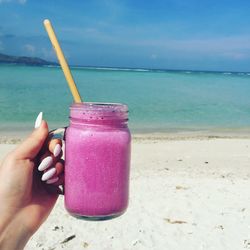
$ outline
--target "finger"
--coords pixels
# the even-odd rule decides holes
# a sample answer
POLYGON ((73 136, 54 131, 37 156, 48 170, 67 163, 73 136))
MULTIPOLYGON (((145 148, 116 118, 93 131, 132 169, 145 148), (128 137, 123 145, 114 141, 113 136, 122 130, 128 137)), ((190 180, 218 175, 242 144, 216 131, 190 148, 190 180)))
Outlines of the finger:
POLYGON ((59 179, 59 177, 55 176, 57 177, 54 177, 46 181, 47 184, 56 184, 59 179))
POLYGON ((56 170, 56 172, 55 176, 59 176, 60 174, 64 172, 64 161, 63 160, 59 160, 61 161, 56 162, 55 166, 56 170))
POLYGON ((46 181, 52 178, 56 177, 56 169, 57 168, 54 167, 50 168, 44 171, 43 176, 42 174, 41 180, 45 182, 46 181))
MULTIPOLYGON (((63 171, 64 167, 64 161, 61 159, 59 159, 59 160, 52 155, 47 151, 46 153, 42 155, 40 159, 40 163, 38 167, 39 172, 40 171, 43 171, 50 168, 54 164, 57 169, 58 167, 57 174, 59 174, 63 171)), ((59 155, 60 157, 60 154, 59 155)))
POLYGON ((48 184, 54 185, 56 186, 63 185, 64 183, 64 173, 62 173, 62 174, 58 176, 48 180, 48 181, 45 182, 48 184))
POLYGON ((33 160, 37 155, 41 149, 48 135, 48 126, 46 122, 45 121, 41 121, 41 123, 39 127, 34 130, 26 140, 15 149, 13 153, 17 159, 29 159, 33 160))
POLYGON ((59 139, 53 139, 49 141, 48 144, 48 148, 51 153, 56 157, 57 157, 61 154, 62 148, 62 141, 59 139))
MULTIPOLYGON (((51 168, 47 168, 44 172, 41 178, 42 181, 47 181, 52 178, 54 178, 58 175, 62 173, 64 169, 64 164, 63 160, 59 160, 61 161, 56 162, 54 166, 51 168)), ((44 161, 49 158, 47 157, 42 161, 44 161)))
POLYGON ((41 171, 43 171, 47 169, 53 165, 56 161, 56 159, 53 155, 49 154, 51 153, 47 151, 41 156, 40 157, 39 161, 40 163, 38 167, 38 170, 41 171))
MULTIPOLYGON (((48 181, 50 179, 56 179, 56 177, 62 173, 63 173, 64 169, 64 164, 63 160, 59 160, 61 161, 56 162, 54 166, 51 168, 47 168, 44 172, 41 178, 42 181, 48 181)), ((47 159, 49 158, 47 156, 44 160, 45 161, 47 159)), ((41 170, 40 166, 39 167, 41 170)))
POLYGON ((43 171, 47 169, 53 165, 54 161, 53 157, 50 155, 45 156, 44 154, 43 158, 44 157, 40 163, 38 167, 39 172, 40 171, 43 171))
POLYGON ((64 171, 64 162, 65 161, 61 160, 57 162, 56 163, 54 169, 55 167, 56 171, 55 174, 47 180, 46 181, 47 184, 51 184, 55 183, 58 184, 59 178, 63 173, 64 171))

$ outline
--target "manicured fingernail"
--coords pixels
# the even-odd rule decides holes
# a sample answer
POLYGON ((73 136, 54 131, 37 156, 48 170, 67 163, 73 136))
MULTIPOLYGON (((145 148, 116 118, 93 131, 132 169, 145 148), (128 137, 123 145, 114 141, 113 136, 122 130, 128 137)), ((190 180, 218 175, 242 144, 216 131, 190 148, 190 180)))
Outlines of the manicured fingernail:
POLYGON ((52 178, 46 181, 47 184, 52 184, 58 181, 59 179, 59 177, 54 177, 56 178, 52 178))
POLYGON ((56 168, 52 168, 50 169, 43 174, 41 179, 42 181, 46 181, 50 179, 56 172, 56 168))
POLYGON ((43 171, 51 166, 53 162, 53 158, 51 156, 47 156, 49 157, 44 158, 38 167, 39 172, 40 171, 43 171))
POLYGON ((41 124, 43 115, 43 112, 40 112, 37 117, 35 122, 35 126, 33 127, 38 128, 39 128, 41 124))
POLYGON ((56 145, 53 152, 54 156, 56 157, 60 154, 61 150, 61 145, 60 144, 56 144, 56 145))

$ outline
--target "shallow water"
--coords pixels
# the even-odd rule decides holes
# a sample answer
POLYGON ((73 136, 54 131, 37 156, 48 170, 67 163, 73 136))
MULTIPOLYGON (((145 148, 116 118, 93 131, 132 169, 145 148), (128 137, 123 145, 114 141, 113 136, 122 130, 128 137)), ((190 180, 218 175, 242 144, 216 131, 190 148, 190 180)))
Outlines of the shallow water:
MULTIPOLYGON (((82 68, 78 67, 71 69, 79 90, 85 101, 92 102, 118 102, 127 104, 129 108, 130 126, 132 130, 138 132, 191 131, 213 129, 243 129, 250 128, 250 75, 246 73, 214 72, 172 71, 136 69, 118 69, 82 68)), ((0 65, 0 127, 1 131, 16 129, 23 129, 32 127, 37 114, 42 110, 51 127, 63 126, 68 124, 69 105, 73 102, 61 69, 56 67, 37 67, 10 65, 0 65)))

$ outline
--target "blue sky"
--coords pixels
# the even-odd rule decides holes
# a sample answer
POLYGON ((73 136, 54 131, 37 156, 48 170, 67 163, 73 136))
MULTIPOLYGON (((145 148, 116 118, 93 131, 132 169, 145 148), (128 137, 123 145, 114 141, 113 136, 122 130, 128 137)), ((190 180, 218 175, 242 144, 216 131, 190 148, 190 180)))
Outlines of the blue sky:
POLYGON ((75 1, 63 0, 59 1, 49 0, 38 1, 32 0, 0 0, 0 53, 15 55, 37 56, 48 60, 57 61, 42 23, 43 19, 49 18, 53 24, 62 47, 70 64, 77 65, 108 66, 157 68, 174 69, 209 70, 250 71, 250 0, 244 0, 203 0, 157 0, 151 1, 143 0, 107 0, 75 1))

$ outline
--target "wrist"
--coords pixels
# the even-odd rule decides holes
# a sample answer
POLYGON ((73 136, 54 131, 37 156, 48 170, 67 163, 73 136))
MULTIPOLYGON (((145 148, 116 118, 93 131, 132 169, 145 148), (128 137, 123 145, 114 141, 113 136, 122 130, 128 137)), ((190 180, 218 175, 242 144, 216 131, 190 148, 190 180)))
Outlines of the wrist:
POLYGON ((22 222, 18 220, 18 217, 10 221, 4 225, 0 225, 0 249, 17 250, 22 250, 28 241, 31 236, 31 234, 24 226, 22 222))

